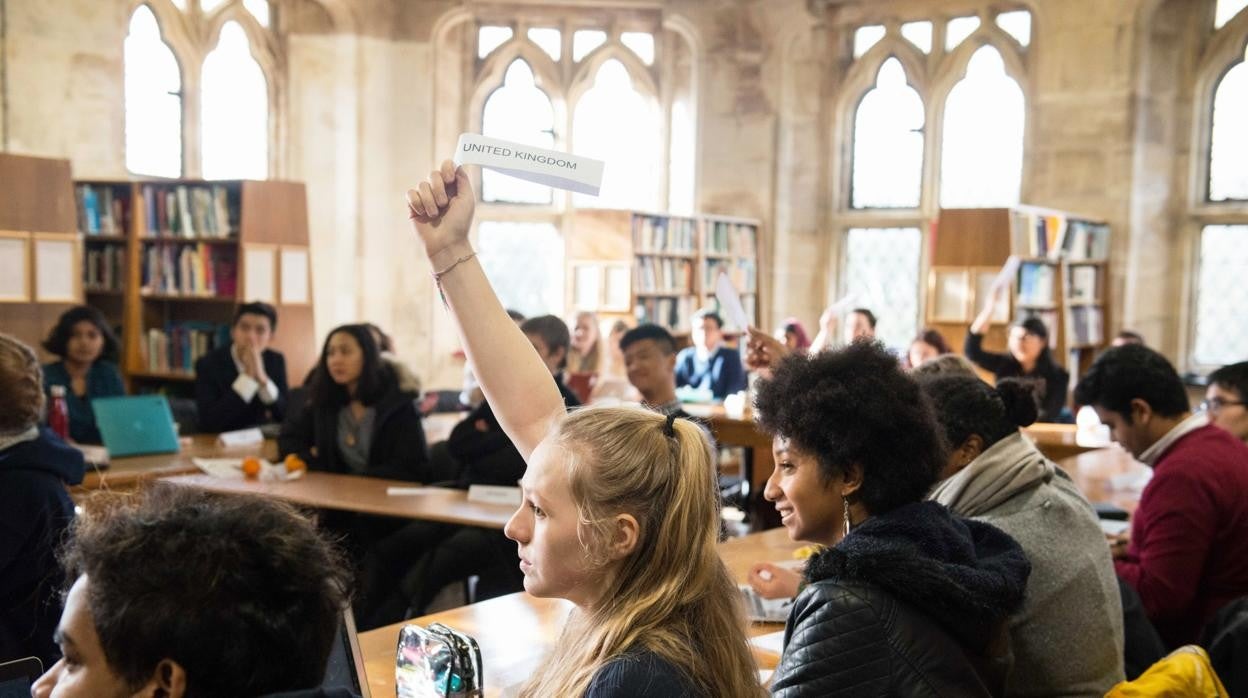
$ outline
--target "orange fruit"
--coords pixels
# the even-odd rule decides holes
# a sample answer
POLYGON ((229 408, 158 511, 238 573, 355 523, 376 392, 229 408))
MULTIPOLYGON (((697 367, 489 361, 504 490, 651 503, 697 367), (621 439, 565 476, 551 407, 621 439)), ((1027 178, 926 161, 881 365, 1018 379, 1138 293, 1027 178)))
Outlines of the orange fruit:
POLYGON ((261 469, 261 465, 258 459, 253 457, 248 457, 243 460, 241 468, 245 476, 249 478, 255 478, 259 476, 261 469))
POLYGON ((291 473, 298 471, 307 469, 307 465, 305 461, 296 454, 287 454, 284 463, 286 472, 291 473))

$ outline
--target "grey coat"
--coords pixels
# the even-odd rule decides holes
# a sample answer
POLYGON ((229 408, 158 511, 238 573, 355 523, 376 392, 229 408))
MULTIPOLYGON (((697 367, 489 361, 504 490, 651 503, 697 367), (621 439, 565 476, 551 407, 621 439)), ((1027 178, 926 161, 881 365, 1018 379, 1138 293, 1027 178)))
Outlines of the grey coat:
POLYGON ((987 522, 1006 532, 1020 544, 1033 565, 1022 610, 1010 618, 1010 636, 1016 663, 1007 684, 1008 696, 1102 696, 1116 683, 1123 680, 1123 620, 1120 597, 1109 549, 1092 507, 1060 468, 1043 456, 1020 432, 995 443, 959 473, 938 484, 930 497, 958 514, 987 522))

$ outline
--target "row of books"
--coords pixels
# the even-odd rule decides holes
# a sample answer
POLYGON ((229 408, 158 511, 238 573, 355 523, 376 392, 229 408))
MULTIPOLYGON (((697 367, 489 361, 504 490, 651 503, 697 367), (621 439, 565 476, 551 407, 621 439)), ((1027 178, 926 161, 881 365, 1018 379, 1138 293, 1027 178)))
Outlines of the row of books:
POLYGON ((633 237, 635 247, 639 254, 660 252, 678 254, 694 254, 697 228, 695 220, 683 218, 670 218, 639 215, 633 217, 633 237))
POLYGON ((128 185, 113 186, 106 185, 80 184, 75 187, 75 198, 79 231, 86 235, 124 235, 128 229, 130 218, 130 189, 128 185))
POLYGON ((1070 260, 1103 260, 1108 258, 1109 230, 1108 225, 1057 215, 1044 215, 1035 211, 1020 209, 1011 211, 1011 248, 1015 253, 1029 257, 1044 257, 1055 260, 1064 257, 1070 260))
POLYGON ((146 334, 145 361, 148 372, 192 372, 196 361, 211 350, 229 341, 227 326, 201 322, 183 322, 169 324, 164 328, 149 328, 146 334))
POLYGON ((707 253, 718 254, 729 254, 748 257, 754 257, 756 253, 756 226, 749 224, 732 223, 719 221, 714 221, 709 223, 706 233, 705 249, 707 253))
POLYGON ((649 298, 639 299, 635 307, 635 317, 639 323, 654 323, 665 327, 674 332, 684 332, 688 331, 695 304, 692 296, 672 298, 649 298))
POLYGON ((125 260, 125 247, 121 245, 96 245, 88 246, 85 253, 84 276, 85 289, 89 291, 120 291, 124 280, 125 260))
POLYGON ((172 237, 193 238, 197 237, 226 238, 232 237, 238 226, 239 202, 224 185, 187 185, 165 186, 148 184, 143 187, 146 219, 145 235, 149 237, 172 237))
POLYGON ((180 245, 148 245, 144 251, 141 276, 143 292, 158 294, 181 294, 186 295, 232 297, 236 294, 237 282, 237 251, 233 248, 202 244, 180 245))
POLYGON ((1096 266, 1082 265, 1069 267, 1068 285, 1066 291, 1067 301, 1082 301, 1093 302, 1098 300, 1098 281, 1100 273, 1100 268, 1096 266))
POLYGON ((1055 295, 1057 266, 1041 263, 1022 263, 1019 268, 1018 277, 1019 281, 1017 302, 1024 305, 1048 305, 1055 304, 1056 300, 1055 295))
POLYGON ((673 293, 692 293, 693 273, 693 261, 669 258, 644 257, 637 260, 635 267, 636 291, 640 293, 668 292, 673 293))
POLYGON ((757 269, 755 260, 742 258, 732 263, 711 260, 704 265, 703 274, 703 288, 710 292, 714 290, 719 274, 723 272, 727 273, 735 289, 740 293, 755 293, 757 288, 757 269))
POLYGON ((1104 339, 1103 326, 1103 312, 1099 306, 1072 306, 1067 315, 1067 346, 1071 347, 1103 344, 1104 339))

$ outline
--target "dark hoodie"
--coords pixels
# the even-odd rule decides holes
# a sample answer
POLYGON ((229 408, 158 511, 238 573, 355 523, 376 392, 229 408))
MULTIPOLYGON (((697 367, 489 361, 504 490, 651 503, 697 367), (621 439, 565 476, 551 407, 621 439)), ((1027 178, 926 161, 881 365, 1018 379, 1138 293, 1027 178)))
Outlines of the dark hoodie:
POLYGON ((0 661, 31 656, 39 657, 48 667, 61 655, 52 638, 61 610, 59 594, 64 579, 55 557, 55 550, 74 514, 74 507, 65 486, 82 483, 84 473, 84 459, 81 452, 67 445, 46 428, 41 428, 37 439, 16 444, 0 452, 0 661))
POLYGON ((1002 695, 1011 660, 1005 621, 1021 604, 1031 566, 1019 545, 1006 534, 988 524, 953 517, 941 504, 920 501, 868 519, 837 545, 811 558, 806 569, 808 585, 795 601, 786 626, 784 653, 771 686, 776 696, 977 696, 1002 695))

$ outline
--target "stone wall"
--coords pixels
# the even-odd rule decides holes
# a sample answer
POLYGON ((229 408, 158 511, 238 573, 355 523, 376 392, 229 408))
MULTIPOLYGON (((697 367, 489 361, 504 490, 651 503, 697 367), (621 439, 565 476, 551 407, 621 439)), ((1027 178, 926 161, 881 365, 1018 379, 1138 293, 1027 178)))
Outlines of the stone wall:
MULTIPOLYGON (((308 183, 318 334, 342 322, 371 319, 393 333, 401 352, 434 387, 458 384, 457 345, 406 220, 401 196, 436 161, 464 118, 459 105, 463 56, 437 47, 466 45, 452 28, 439 44, 438 27, 471 7, 451 0, 284 0, 285 101, 277 176, 308 183)), ((1033 2, 1033 43, 1026 56, 1029 132, 1023 201, 1106 217, 1114 226, 1111 327, 1133 326, 1177 360, 1182 348, 1184 266, 1172 262, 1190 248, 1190 232, 1181 232, 1182 172, 1188 161, 1191 68, 1210 4, 1200 0, 1046 0, 1033 2)), ((757 218, 764 222, 767 265, 760 271, 766 324, 794 314, 812 326, 821 308, 836 293, 839 230, 831 188, 842 142, 833 135, 834 109, 853 25, 875 19, 948 16, 983 6, 982 0, 843 0, 813 12, 806 0, 669 0, 664 11, 694 33, 699 47, 699 210, 757 218)), ((76 177, 124 177, 122 44, 132 0, 6 0, 7 36, 3 53, 8 130, 0 136, 8 151, 71 158, 76 177)))

